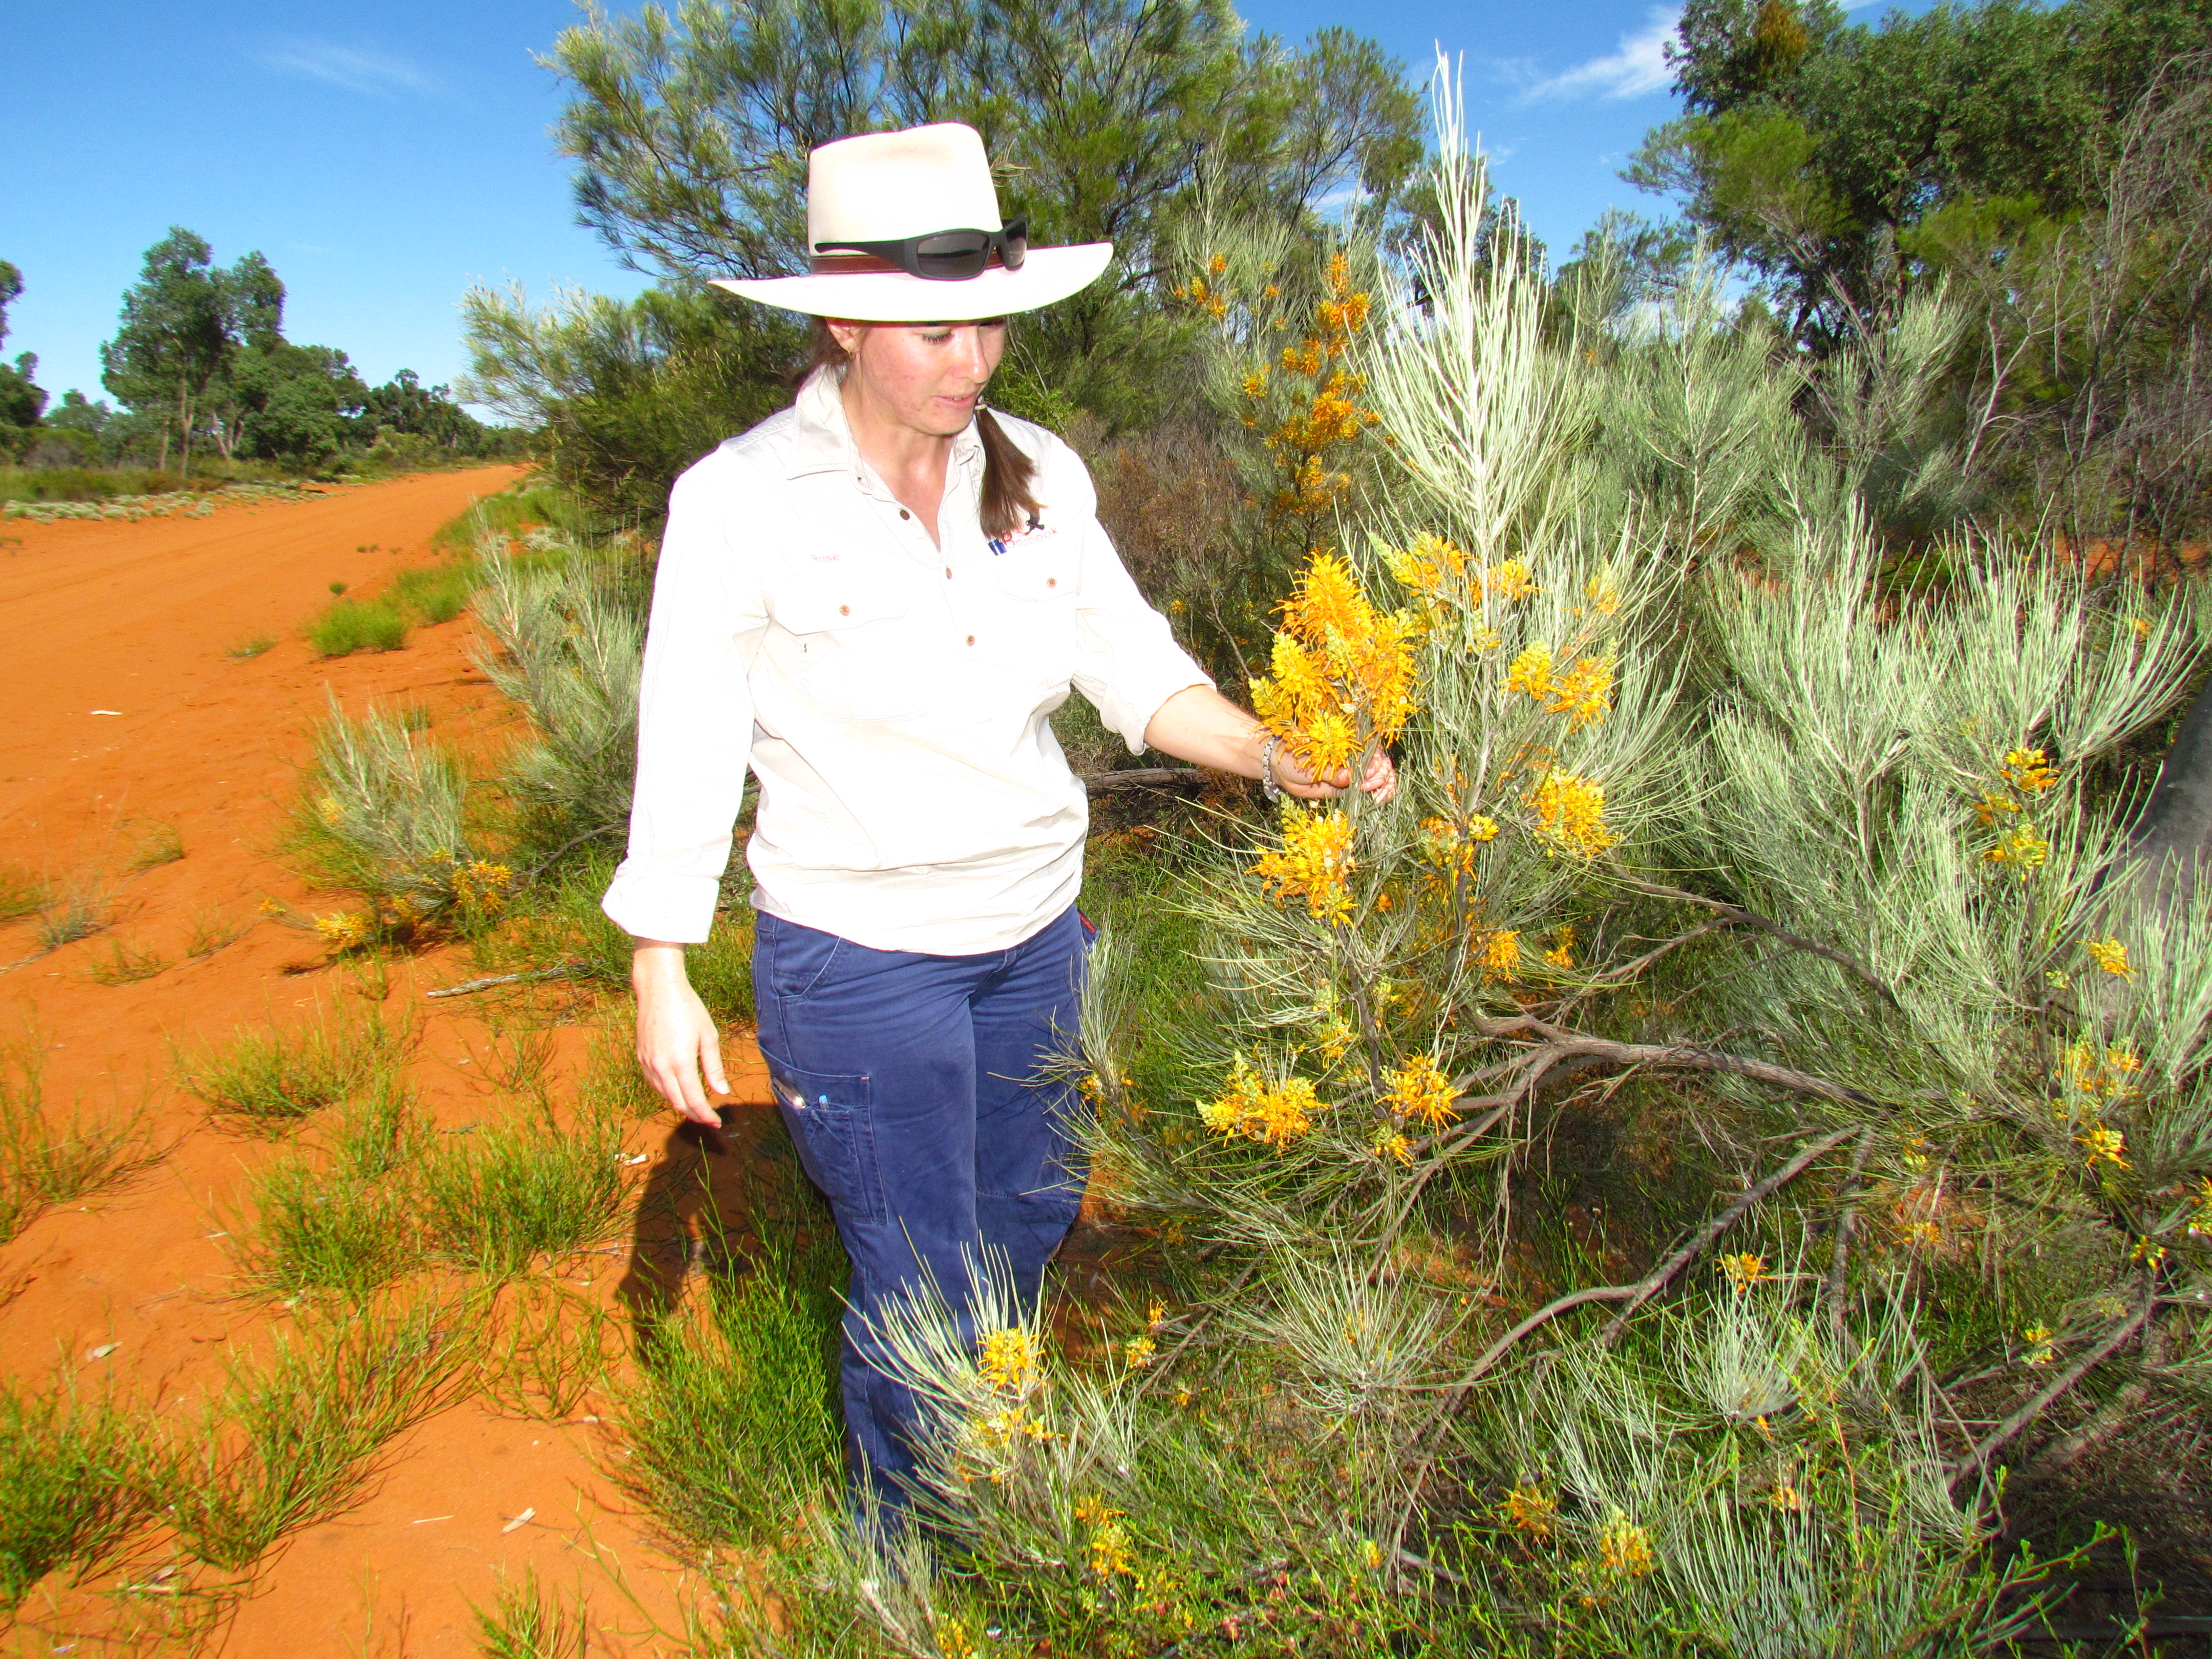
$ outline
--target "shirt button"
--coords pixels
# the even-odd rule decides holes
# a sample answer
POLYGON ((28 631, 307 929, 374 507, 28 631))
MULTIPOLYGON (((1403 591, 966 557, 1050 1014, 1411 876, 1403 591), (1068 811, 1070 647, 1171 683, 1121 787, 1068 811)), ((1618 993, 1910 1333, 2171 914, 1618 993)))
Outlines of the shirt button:
POLYGON ((969 647, 973 647, 975 643, 975 639, 974 635, 970 635, 966 637, 966 644, 969 647))
POLYGON ((1048 578, 1047 583, 1048 588, 1052 588, 1056 587, 1057 582, 1056 578, 1048 578))
POLYGON ((900 518, 903 520, 910 520, 911 514, 908 509, 901 508, 899 514, 900 518))
POLYGON ((952 578, 953 572, 951 568, 946 567, 945 573, 945 576, 948 580, 952 578))
POLYGON ((849 605, 841 605, 839 611, 840 616, 849 616, 850 612, 849 605))

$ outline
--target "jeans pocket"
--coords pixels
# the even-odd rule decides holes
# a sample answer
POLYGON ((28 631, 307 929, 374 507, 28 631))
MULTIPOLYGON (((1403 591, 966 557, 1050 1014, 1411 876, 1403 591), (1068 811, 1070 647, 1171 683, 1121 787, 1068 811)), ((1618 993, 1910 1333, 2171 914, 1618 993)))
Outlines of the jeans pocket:
POLYGON ((837 936, 763 915, 758 936, 767 942, 765 985, 779 999, 802 1002, 828 975, 847 943, 837 936))
POLYGON ((867 1223, 882 1219, 886 1207, 879 1172, 871 1109, 871 1080, 868 1075, 836 1075, 809 1072, 790 1066, 764 1050, 781 1114, 793 1140, 806 1174, 830 1200, 839 1218, 867 1223))

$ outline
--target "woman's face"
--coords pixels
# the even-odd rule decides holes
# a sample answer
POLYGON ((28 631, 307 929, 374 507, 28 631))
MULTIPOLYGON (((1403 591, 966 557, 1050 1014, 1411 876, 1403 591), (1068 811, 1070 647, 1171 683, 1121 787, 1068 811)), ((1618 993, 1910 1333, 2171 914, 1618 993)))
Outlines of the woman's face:
POLYGON ((979 396, 1003 355, 1006 339, 1006 319, 908 325, 830 321, 830 331, 852 360, 846 383, 848 397, 858 395, 875 417, 931 436, 951 437, 963 431, 972 419, 979 396))

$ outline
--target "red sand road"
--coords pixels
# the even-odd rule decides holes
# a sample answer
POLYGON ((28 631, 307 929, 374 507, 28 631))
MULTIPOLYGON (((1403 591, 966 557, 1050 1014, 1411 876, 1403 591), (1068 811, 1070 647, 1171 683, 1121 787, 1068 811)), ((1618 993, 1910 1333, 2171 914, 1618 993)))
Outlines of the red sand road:
MULTIPOLYGON (((44 1059, 48 1103, 94 1114, 149 1107, 164 1155, 128 1184, 38 1218, 0 1251, 0 1375, 37 1389, 111 1389, 180 1423, 222 1380, 227 1358, 258 1352, 289 1313, 238 1294, 227 1234, 242 1227, 246 1176, 276 1149, 216 1127, 170 1084, 175 1051, 225 1039, 241 1024, 289 1024, 364 995, 362 975, 329 968, 312 937, 259 915, 266 898, 302 913, 339 902, 312 892, 273 853, 313 728, 333 693, 350 710, 372 699, 424 708, 436 738, 477 757, 495 757, 522 728, 470 661, 472 623, 420 630, 406 650, 319 662, 298 635, 335 580, 372 592, 401 566, 427 562, 431 532, 516 474, 491 468, 351 488, 312 501, 224 508, 204 520, 0 526, 0 863, 106 896, 109 930, 35 960, 31 923, 1 927, 0 1044, 34 1045, 44 1059), (90 973, 119 945, 172 964, 137 983, 102 985, 90 973), (154 827, 173 829, 185 856, 133 872, 154 827), (232 925, 246 931, 212 956, 186 959, 194 932, 232 925), (249 660, 226 653, 257 634, 281 642, 249 660)), ((614 1458, 590 1396, 562 1424, 495 1413, 481 1395, 435 1416, 392 1443, 361 1499, 339 1517, 280 1542, 194 1642, 167 1639, 130 1650, 266 1656, 476 1653, 473 1618, 522 1569, 588 1601, 598 1652, 674 1653, 687 1577, 600 1472, 614 1458)), ((471 1070, 491 1036, 471 1000, 426 1002, 421 992, 466 971, 451 951, 392 968, 386 1018, 411 1017, 422 1037, 410 1074, 441 1127, 513 1107, 471 1070)), ((23 1606, 11 1643, 98 1652, 194 1597, 113 1594, 125 1575, 112 1566, 76 1585, 50 1578, 23 1606)), ((620 1042, 622 1010, 577 1004, 556 1033, 556 1097, 595 1042, 620 1042)), ((629 1138, 644 1176, 674 1188, 700 1162, 696 1145, 647 1120, 629 1138)), ((566 1286, 623 1315, 617 1285, 640 1278, 625 1245, 563 1273, 566 1286)), ((208 1588, 156 1535, 126 1565, 133 1583, 208 1588)))

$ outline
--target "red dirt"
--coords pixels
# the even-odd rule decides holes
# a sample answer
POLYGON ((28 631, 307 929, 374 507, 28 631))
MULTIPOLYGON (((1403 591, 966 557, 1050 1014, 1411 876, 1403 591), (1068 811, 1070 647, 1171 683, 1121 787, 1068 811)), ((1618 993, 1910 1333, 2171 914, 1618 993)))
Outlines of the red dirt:
MULTIPOLYGON (((400 652, 318 661, 298 635, 336 580, 371 592, 403 565, 427 562, 432 531, 517 475, 510 467, 357 486, 310 502, 225 508, 202 520, 0 525, 0 612, 8 617, 7 720, 0 727, 0 860, 60 884, 100 883, 117 903, 109 931, 0 973, 0 1040, 41 1045, 49 1105, 80 1099, 88 1115, 151 1106, 164 1155, 132 1182, 34 1220, 0 1252, 0 1376, 152 1401, 171 1414, 221 1382, 227 1353, 262 1346, 287 1311, 238 1295, 222 1237, 242 1209, 246 1176, 273 1148, 215 1127, 170 1081, 173 1050, 225 1040, 241 1024, 292 1024, 360 993, 360 976, 329 969, 313 937, 259 915, 264 898, 304 914, 319 897, 272 852, 328 694, 356 712, 369 699, 426 708, 437 738, 477 757, 494 755, 520 731, 516 714, 471 665, 471 622, 423 629, 400 652), (137 984, 101 985, 88 974, 119 942, 175 964, 137 984), (184 857, 132 874, 144 825, 173 825, 184 857), (188 933, 213 916, 246 927, 235 942, 199 960, 184 960, 188 933), (279 644, 249 660, 226 653, 253 635, 277 635, 279 644)), ((601 1652, 677 1652, 688 1577, 600 1472, 615 1458, 589 1397, 564 1424, 496 1414, 481 1395, 427 1421, 391 1444, 362 1499, 340 1517, 279 1542, 198 1650, 246 1659, 315 1653, 475 1654, 473 1607, 492 1606, 504 1572, 585 1595, 601 1652)), ((411 1016, 422 1036, 410 1073, 427 1107, 447 1127, 484 1114, 499 1091, 465 1070, 488 1036, 469 1000, 424 1001, 422 990, 465 976, 467 963, 450 951, 392 966, 386 1017, 411 1016)), ((130 1608, 112 1565, 76 1586, 50 1579, 22 1607, 17 1639, 108 1652, 130 1608)), ((593 1041, 618 1041, 622 1009, 584 1005, 559 1031, 556 1098, 593 1041)), ((564 1273, 564 1284, 622 1316, 617 1283, 641 1273, 627 1247, 564 1273)), ((634 1130, 631 1150, 660 1154, 638 1173, 672 1187, 698 1154, 663 1121, 634 1130)), ((27 922, 0 927, 0 964, 36 949, 27 922)), ((131 1563, 142 1583, 167 1548, 156 1540, 131 1563)), ((764 1101, 754 1069, 740 1097, 764 1101)))

